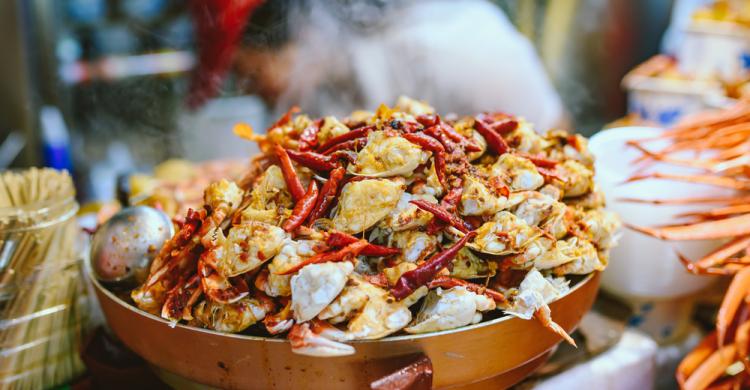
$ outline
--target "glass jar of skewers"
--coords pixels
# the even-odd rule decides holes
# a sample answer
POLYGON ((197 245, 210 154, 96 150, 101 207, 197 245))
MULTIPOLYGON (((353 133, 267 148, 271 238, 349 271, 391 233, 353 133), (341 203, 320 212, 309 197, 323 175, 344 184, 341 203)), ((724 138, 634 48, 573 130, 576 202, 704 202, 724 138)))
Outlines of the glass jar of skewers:
POLYGON ((72 180, 66 172, 33 168, 22 171, 11 171, 0 173, 0 388, 49 388, 68 382, 83 372, 85 368, 78 355, 78 348, 88 321, 88 298, 82 273, 79 242, 80 232, 75 216, 78 209, 72 180))

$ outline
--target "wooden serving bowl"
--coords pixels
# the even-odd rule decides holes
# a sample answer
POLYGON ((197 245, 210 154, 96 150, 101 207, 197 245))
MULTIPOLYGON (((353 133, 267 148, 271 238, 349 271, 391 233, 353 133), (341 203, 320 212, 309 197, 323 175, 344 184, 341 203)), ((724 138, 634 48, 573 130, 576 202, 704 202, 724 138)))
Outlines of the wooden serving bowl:
MULTIPOLYGON (((533 320, 528 321, 508 316, 457 329, 419 335, 401 335, 373 341, 351 341, 357 352, 352 356, 330 358, 311 357, 293 354, 287 340, 221 333, 182 325, 171 326, 163 319, 140 310, 117 297, 96 281, 91 280, 109 325, 122 342, 154 366, 189 380, 214 387, 237 389, 302 389, 306 388, 349 389, 369 388, 371 382, 413 362, 418 354, 427 354, 433 365, 433 386, 437 388, 504 388, 518 382, 544 363, 551 349, 561 341, 560 337, 533 320)), ((550 304, 554 321, 568 331, 572 331, 592 305, 599 285, 599 273, 593 273, 580 281, 563 297, 550 304)))

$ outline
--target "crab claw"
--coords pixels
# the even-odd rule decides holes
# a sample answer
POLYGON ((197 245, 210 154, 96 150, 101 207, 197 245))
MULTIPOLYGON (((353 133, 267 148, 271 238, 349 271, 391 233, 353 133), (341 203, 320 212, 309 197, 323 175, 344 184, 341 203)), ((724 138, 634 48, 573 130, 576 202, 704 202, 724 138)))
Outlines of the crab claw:
POLYGON ((718 335, 718 343, 721 347, 725 340, 726 333, 730 325, 734 319, 738 309, 750 292, 750 267, 745 267, 735 275, 729 287, 720 307, 717 317, 717 322, 716 326, 718 335))
POLYGON ((355 349, 349 345, 331 340, 312 331, 308 323, 303 323, 294 325, 288 335, 293 352, 298 354, 317 357, 331 357, 351 355, 355 353, 355 349))

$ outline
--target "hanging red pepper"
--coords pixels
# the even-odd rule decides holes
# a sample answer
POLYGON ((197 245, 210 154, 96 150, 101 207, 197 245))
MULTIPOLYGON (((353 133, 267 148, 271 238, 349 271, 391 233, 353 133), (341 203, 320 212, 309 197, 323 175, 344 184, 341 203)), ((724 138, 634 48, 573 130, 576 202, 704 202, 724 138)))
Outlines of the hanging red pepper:
POLYGON ((474 124, 474 128, 484 137, 487 142, 489 148, 497 154, 501 155, 505 153, 509 150, 509 147, 505 140, 494 130, 485 122, 481 118, 476 118, 474 124))
POLYGON ((358 150, 365 146, 367 142, 367 137, 363 137, 343 142, 332 146, 321 153, 327 155, 333 154, 335 152, 349 150, 358 150))
POLYGON ((466 234, 450 248, 436 254, 413 270, 405 272, 398 280, 395 286, 391 289, 391 293, 396 299, 400 300, 406 297, 419 287, 426 285, 444 268, 452 261, 469 240, 476 236, 476 232, 473 231, 466 234))

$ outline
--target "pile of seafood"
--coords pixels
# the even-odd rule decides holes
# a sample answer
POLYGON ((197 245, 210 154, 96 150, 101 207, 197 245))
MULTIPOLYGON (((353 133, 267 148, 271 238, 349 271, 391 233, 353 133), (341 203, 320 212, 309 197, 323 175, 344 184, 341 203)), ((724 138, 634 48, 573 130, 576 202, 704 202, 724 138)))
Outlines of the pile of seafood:
POLYGON ((693 240, 724 239, 729 241, 697 261, 679 255, 688 272, 699 274, 733 276, 717 314, 716 329, 707 336, 696 349, 683 359, 676 373, 679 384, 686 389, 721 388, 750 388, 750 267, 750 101, 741 101, 733 107, 722 111, 701 113, 686 119, 676 127, 666 131, 658 138, 638 141, 631 144, 644 152, 643 161, 657 161, 698 169, 696 174, 668 174, 656 172, 633 177, 630 181, 652 179, 681 181, 732 189, 736 195, 728 197, 695 198, 662 200, 632 199, 629 201, 656 204, 706 205, 707 210, 683 214, 677 224, 658 227, 630 227, 644 233, 666 240, 693 240), (669 140, 669 146, 655 151, 650 142, 669 140), (685 152, 695 158, 684 158, 685 152))
POLYGON ((530 320, 534 318, 572 344, 570 336, 552 320, 548 303, 567 293, 572 275, 584 275, 604 269, 619 223, 618 217, 603 210, 604 198, 593 183, 593 160, 584 137, 556 130, 540 135, 523 119, 500 113, 487 113, 465 118, 441 117, 428 104, 402 97, 392 109, 382 104, 376 112, 356 112, 341 120, 331 117, 312 119, 291 110, 261 135, 245 124, 237 124, 235 134, 258 143, 262 152, 239 185, 226 179, 210 184, 205 191, 203 208, 189 211, 175 236, 165 244, 153 262, 148 279, 130 295, 138 307, 169 320, 218 331, 271 336, 286 334, 295 353, 317 356, 335 356, 355 353, 347 341, 378 339, 401 332, 419 334, 462 327, 502 313, 530 320))

